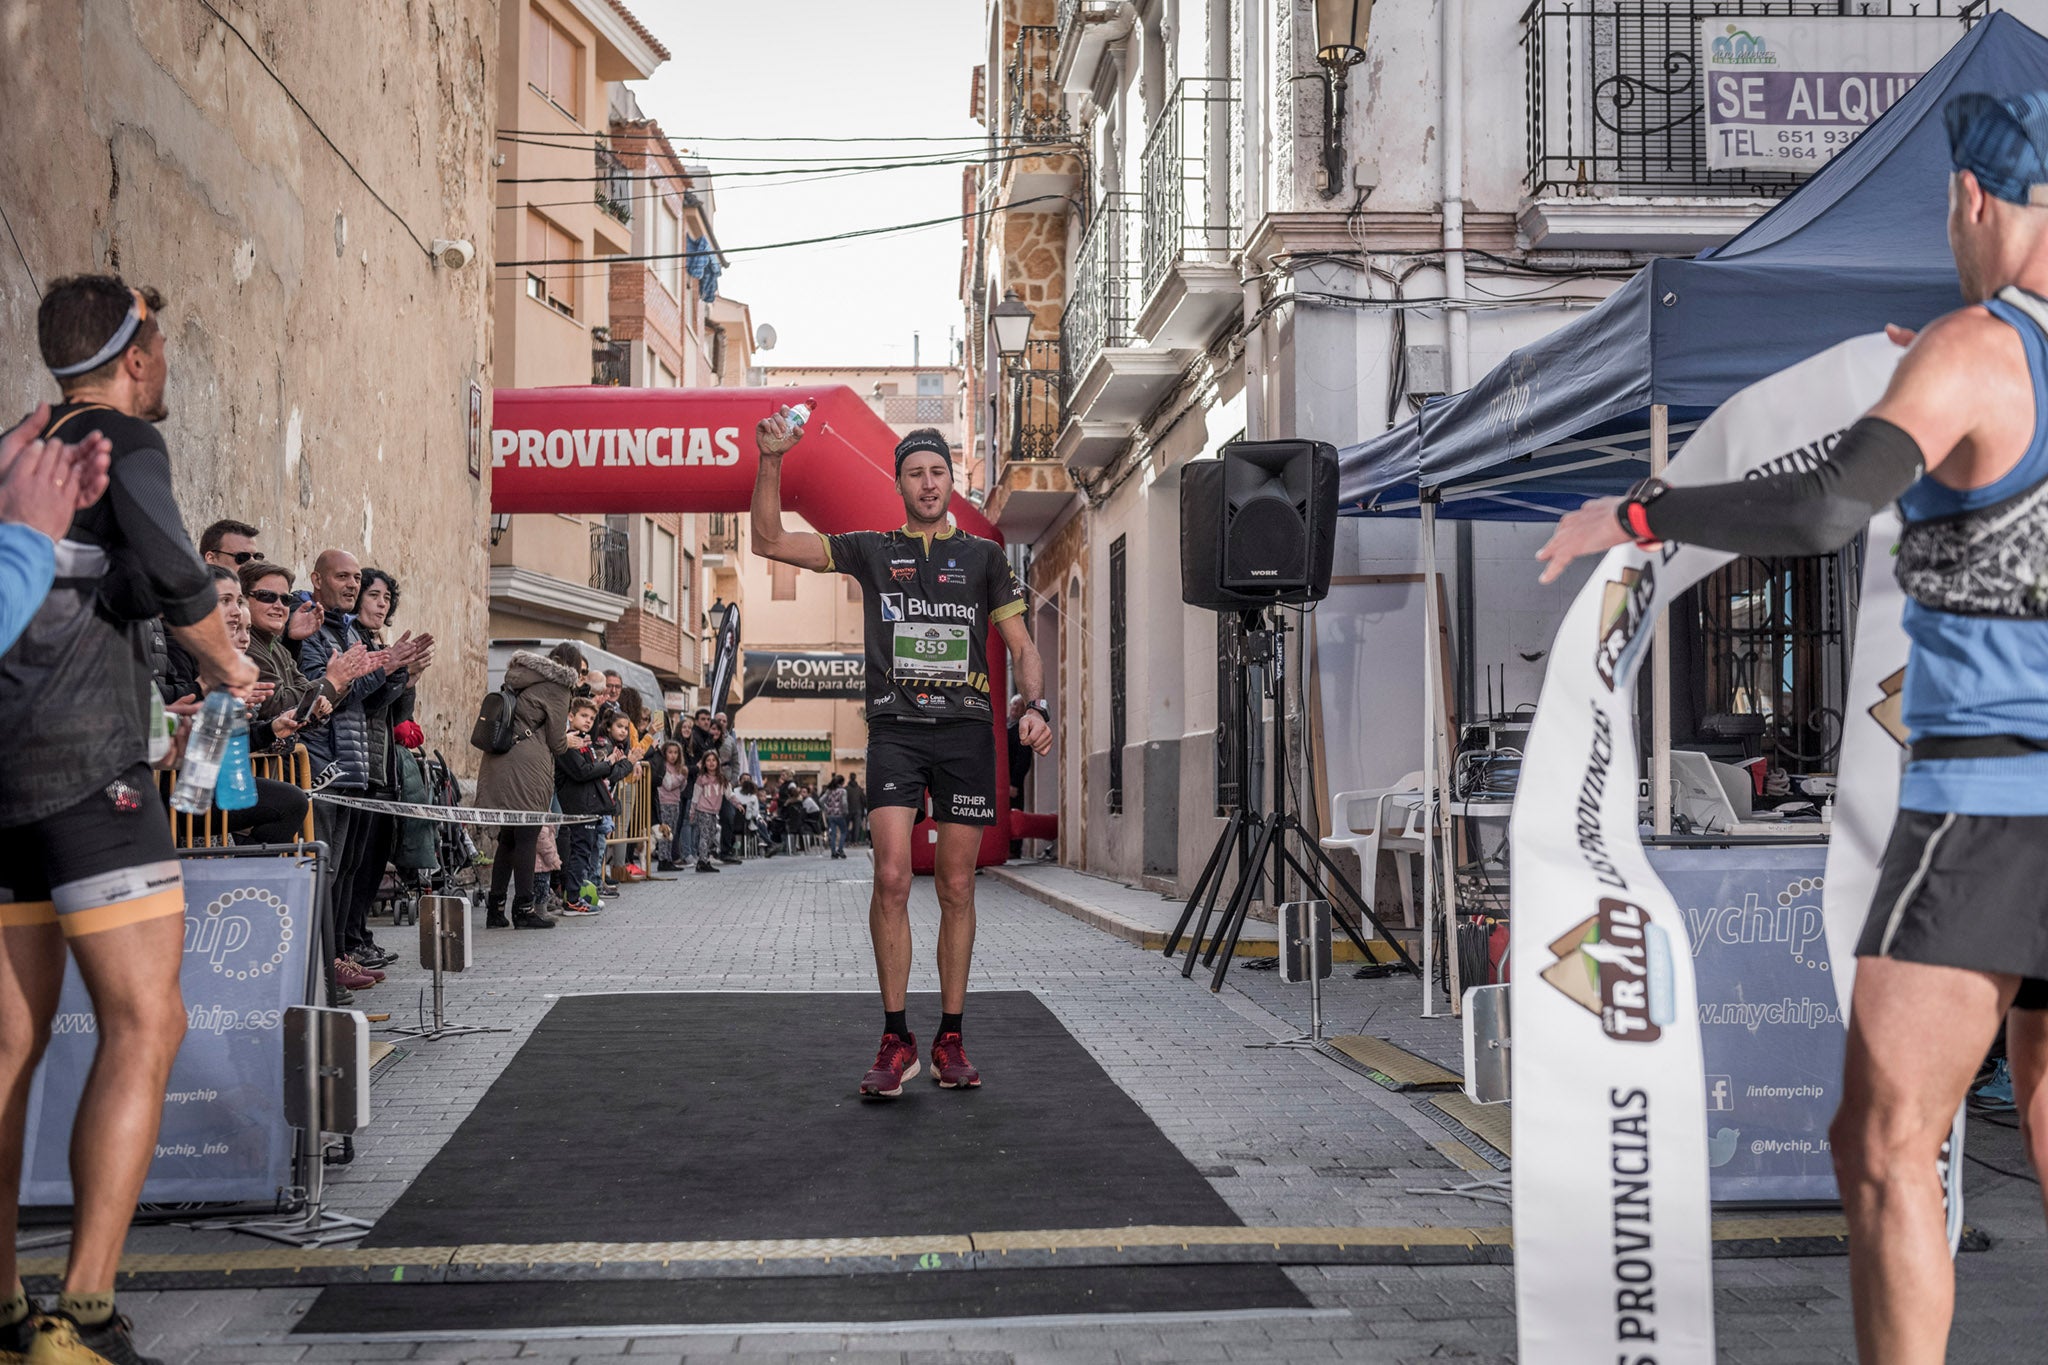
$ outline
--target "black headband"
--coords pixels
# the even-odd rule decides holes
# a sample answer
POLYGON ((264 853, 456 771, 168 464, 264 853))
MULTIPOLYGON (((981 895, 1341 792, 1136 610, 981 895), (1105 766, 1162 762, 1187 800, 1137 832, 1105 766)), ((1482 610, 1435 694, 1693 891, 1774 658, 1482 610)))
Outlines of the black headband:
POLYGON ((944 439, 934 434, 913 434, 900 442, 895 450, 895 463, 896 473, 900 477, 902 466, 910 455, 921 451, 937 454, 946 461, 950 474, 952 467, 950 448, 944 439))

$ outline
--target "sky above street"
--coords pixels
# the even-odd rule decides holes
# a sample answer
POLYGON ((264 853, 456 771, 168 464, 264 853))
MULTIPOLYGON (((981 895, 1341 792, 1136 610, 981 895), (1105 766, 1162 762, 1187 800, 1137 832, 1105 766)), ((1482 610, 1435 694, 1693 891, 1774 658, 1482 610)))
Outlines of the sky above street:
POLYGON ((779 344, 756 358, 758 364, 909 364, 913 357, 913 333, 920 333, 923 363, 949 363, 948 335, 962 326, 958 287, 962 237, 959 222, 853 241, 759 252, 734 249, 959 214, 962 168, 957 164, 847 174, 835 168, 884 161, 955 159, 975 154, 983 129, 969 117, 971 70, 981 59, 985 20, 978 0, 889 0, 885 6, 834 0, 752 0, 703 8, 670 0, 628 0, 635 12, 672 52, 672 59, 634 89, 644 112, 658 120, 678 150, 715 168, 716 235, 731 255, 719 288, 749 305, 754 322, 773 325, 779 344), (947 141, 731 141, 723 139, 815 139, 823 137, 943 138, 947 141), (791 173, 765 176, 736 174, 771 170, 791 173), (764 158, 801 158, 799 165, 764 158))

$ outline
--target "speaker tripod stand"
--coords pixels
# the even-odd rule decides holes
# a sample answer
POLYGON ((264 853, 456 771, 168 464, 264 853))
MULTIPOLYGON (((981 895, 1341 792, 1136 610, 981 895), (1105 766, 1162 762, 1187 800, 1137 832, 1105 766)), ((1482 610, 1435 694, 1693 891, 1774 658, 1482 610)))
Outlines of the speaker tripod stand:
POLYGON ((1211 992, 1220 992, 1254 898, 1269 883, 1275 905, 1283 898, 1289 871, 1314 898, 1330 902, 1332 919, 1369 965, 1377 963, 1360 928, 1366 924, 1392 951, 1395 961, 1378 965, 1378 974, 1420 973, 1416 963, 1380 921, 1367 900, 1290 809, 1286 765, 1288 728, 1285 684, 1286 612, 1278 607, 1240 613, 1246 640, 1248 682, 1239 705, 1238 804, 1211 851, 1200 878, 1163 950, 1170 959, 1187 936, 1183 977, 1191 977, 1199 954, 1204 967, 1212 967, 1211 992), (1204 941, 1235 852, 1237 880, 1204 951, 1204 941), (1260 697, 1273 701, 1270 757, 1262 753, 1265 732, 1259 721, 1260 697), (1261 766, 1271 768, 1271 809, 1259 809, 1261 766), (1331 885, 1343 894, 1342 900, 1328 892, 1331 885))

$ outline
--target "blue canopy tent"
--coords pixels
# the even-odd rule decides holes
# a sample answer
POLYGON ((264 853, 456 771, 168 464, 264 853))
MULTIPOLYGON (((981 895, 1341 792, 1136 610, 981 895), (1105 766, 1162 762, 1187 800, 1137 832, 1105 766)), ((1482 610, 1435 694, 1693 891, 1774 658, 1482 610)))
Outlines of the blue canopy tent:
MULTIPOLYGON (((1949 158, 1941 108, 1954 94, 2048 89, 2048 39, 2003 12, 1976 25, 1895 105, 1801 187, 1726 244, 1692 259, 1655 259, 1595 309, 1510 355, 1470 389, 1434 403, 1388 433, 1340 451, 1340 511, 1346 515, 1421 515, 1428 582, 1436 580, 1434 520, 1548 521, 1592 497, 1619 493, 1663 461, 1712 410, 1742 388, 1844 340, 1895 323, 1917 327, 1962 303, 1945 227, 1949 158)), ((1425 782, 1448 811, 1449 737, 1437 732, 1444 686, 1436 649, 1425 644, 1425 782)), ((1670 687, 1667 636, 1659 629, 1653 668, 1652 791, 1669 793, 1670 687)), ((1442 638, 1435 592, 1424 592, 1427 641, 1442 638)), ((1670 830, 1667 800, 1655 801, 1658 833, 1670 830)), ((1441 856, 1449 865, 1449 820, 1441 820, 1441 856)), ((1434 955, 1425 912, 1424 970, 1434 955)), ((1458 1000, 1455 952, 1451 953, 1452 1003, 1458 1000)), ((1426 897, 1435 872, 1425 867, 1426 897)))
POLYGON ((1599 307, 1513 353, 1470 389, 1431 405, 1398 428, 1340 452, 1340 506, 1348 515, 1416 514, 1420 489, 1435 489, 1438 515, 1455 519, 1546 520, 1590 497, 1619 492, 1649 471, 1653 409, 1662 408, 1676 439, 1739 389, 1844 340, 1893 322, 1916 327, 1961 303, 1945 230, 1948 152, 1940 110, 1953 94, 2048 88, 2048 39, 2002 11, 1974 26, 1897 104, 1795 192, 1726 244, 1692 259, 1655 259, 1599 307))

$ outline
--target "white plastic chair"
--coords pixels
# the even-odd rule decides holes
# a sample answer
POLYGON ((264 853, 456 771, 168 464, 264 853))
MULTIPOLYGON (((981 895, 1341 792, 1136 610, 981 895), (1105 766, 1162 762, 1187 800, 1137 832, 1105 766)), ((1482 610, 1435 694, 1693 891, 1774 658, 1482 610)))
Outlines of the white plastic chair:
POLYGON ((1409 772, 1394 787, 1337 793, 1332 797, 1328 833, 1319 842, 1326 850, 1349 849, 1360 859, 1361 890, 1370 904, 1376 894, 1378 857, 1383 850, 1400 856, 1398 880, 1405 928, 1417 925, 1412 883, 1417 859, 1423 853, 1428 835, 1425 827, 1427 803, 1423 791, 1424 773, 1409 772), (1353 812, 1361 807, 1370 807, 1370 825, 1363 828, 1353 823, 1353 812))

